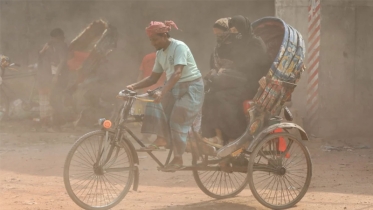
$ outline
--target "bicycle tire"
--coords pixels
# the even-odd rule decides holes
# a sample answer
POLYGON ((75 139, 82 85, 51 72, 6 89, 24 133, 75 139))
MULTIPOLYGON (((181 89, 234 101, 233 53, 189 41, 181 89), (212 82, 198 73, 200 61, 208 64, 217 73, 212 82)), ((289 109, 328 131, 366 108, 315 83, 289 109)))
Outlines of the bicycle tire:
MULTIPOLYGON (((304 196, 309 188, 312 176, 312 163, 309 151, 302 141, 297 138, 293 134, 287 133, 279 133, 277 134, 272 134, 263 139, 254 149, 250 157, 248 172, 248 182, 252 193, 257 200, 263 205, 271 209, 285 209, 290 208, 297 204, 304 196), (278 193, 277 190, 280 190, 279 184, 277 184, 276 192, 272 195, 272 190, 264 199, 261 195, 260 196, 254 181, 254 167, 255 159, 261 150, 262 151, 261 156, 264 154, 276 154, 272 151, 274 150, 263 152, 262 147, 266 145, 269 141, 278 139, 280 138, 288 138, 292 140, 292 146, 294 142, 299 146, 305 157, 305 161, 307 165, 306 177, 303 184, 302 188, 297 196, 293 199, 287 203, 275 205, 268 202, 266 198, 272 196, 273 200, 276 196, 276 202, 278 202, 277 197, 278 193)), ((295 185, 289 182, 293 179, 281 178, 286 175, 286 173, 290 174, 290 166, 283 175, 279 175, 273 179, 273 183, 279 181, 281 188, 281 190, 286 189, 286 193, 281 192, 280 196, 287 194, 288 196, 290 194, 293 198, 291 190, 297 189, 293 186, 288 187, 285 184, 287 182, 291 185, 295 185), (284 183, 284 189, 283 186, 283 182, 284 183)), ((292 154, 289 149, 289 157, 293 156, 297 157, 297 154, 292 154)), ((286 167, 282 158, 281 160, 281 167, 286 167)), ((299 169, 297 169, 296 175, 300 177, 299 173, 299 169)), ((261 178, 264 182, 263 176, 259 178, 261 178)), ((266 175, 271 173, 265 172, 266 175)), ((259 192, 263 192, 262 188, 259 192)), ((280 198, 280 202, 282 202, 282 198, 280 198)), ((272 185, 272 183, 266 186, 272 185)), ((264 194, 265 192, 268 190, 264 190, 264 194)), ((269 161, 264 159, 263 159, 265 161, 269 161)), ((289 164, 292 162, 290 160, 289 164)), ((286 199, 283 200, 286 201, 286 199)))
MULTIPOLYGON (((81 144, 85 141, 90 139, 90 137, 97 135, 105 135, 105 131, 97 130, 98 131, 93 131, 84 135, 77 140, 72 147, 67 156, 64 166, 64 175, 63 173, 65 187, 70 198, 79 206, 84 209, 93 210, 106 210, 111 208, 115 206, 120 203, 129 191, 133 183, 134 177, 134 170, 129 170, 127 183, 119 195, 111 202, 104 206, 92 206, 86 203, 79 198, 78 197, 73 190, 70 181, 70 175, 69 173, 71 161, 75 153, 81 144)), ((125 152, 128 159, 129 165, 130 167, 134 167, 134 162, 132 152, 130 148, 126 142, 121 140, 120 142, 125 152)), ((114 133, 110 131, 110 135, 114 135, 114 133)))
MULTIPOLYGON (((242 183, 238 183, 238 186, 233 189, 229 192, 225 194, 221 194, 221 189, 219 195, 218 191, 214 191, 215 187, 215 186, 211 189, 212 185, 208 188, 209 183, 204 183, 202 176, 202 175, 197 169, 193 169, 193 176, 198 187, 207 195, 213 198, 218 199, 224 199, 234 197, 244 190, 246 188, 247 184, 246 176, 242 177, 241 182, 242 183)), ((232 182, 237 181, 237 179, 231 179, 231 174, 235 173, 230 173, 226 172, 219 170, 220 171, 216 170, 211 176, 214 176, 216 172, 217 173, 216 178, 217 180, 220 174, 220 181, 224 175, 225 180, 224 183, 220 182, 220 188, 222 184, 226 186, 224 187, 229 187, 230 184, 232 188, 232 182), (230 181, 227 183, 226 181, 227 177, 230 181)), ((192 160, 192 165, 198 164, 197 163, 198 159, 194 154, 192 160)))

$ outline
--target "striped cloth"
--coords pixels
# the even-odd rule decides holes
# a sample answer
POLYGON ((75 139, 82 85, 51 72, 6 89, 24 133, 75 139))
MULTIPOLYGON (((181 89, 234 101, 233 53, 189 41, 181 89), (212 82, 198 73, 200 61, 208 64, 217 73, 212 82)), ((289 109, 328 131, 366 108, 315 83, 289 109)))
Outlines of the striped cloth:
POLYGON ((149 134, 155 134, 166 139, 170 143, 172 138, 172 143, 175 157, 179 157, 184 153, 186 145, 187 137, 192 125, 198 130, 198 120, 194 121, 199 115, 201 110, 204 98, 204 85, 202 79, 200 78, 193 81, 177 83, 170 92, 163 96, 162 102, 158 104, 154 103, 148 103, 145 110, 145 115, 141 132, 149 134))

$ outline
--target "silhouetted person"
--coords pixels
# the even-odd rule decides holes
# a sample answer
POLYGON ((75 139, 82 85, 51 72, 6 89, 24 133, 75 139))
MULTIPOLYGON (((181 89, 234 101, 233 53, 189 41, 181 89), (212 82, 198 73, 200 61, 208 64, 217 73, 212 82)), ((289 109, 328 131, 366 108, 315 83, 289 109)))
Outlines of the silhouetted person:
POLYGON ((59 28, 55 28, 50 33, 50 39, 39 53, 38 66, 37 81, 39 89, 40 120, 42 126, 45 126, 49 128, 59 126, 63 120, 63 116, 62 112, 64 107, 63 104, 63 96, 67 83, 67 77, 66 62, 68 49, 65 40, 64 32, 59 28))

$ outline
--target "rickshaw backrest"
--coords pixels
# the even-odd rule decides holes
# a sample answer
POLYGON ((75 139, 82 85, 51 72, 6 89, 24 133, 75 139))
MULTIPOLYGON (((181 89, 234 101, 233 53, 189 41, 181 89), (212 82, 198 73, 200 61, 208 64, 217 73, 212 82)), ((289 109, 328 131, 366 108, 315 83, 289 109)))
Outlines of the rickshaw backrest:
POLYGON ((265 44, 268 55, 274 61, 266 77, 266 85, 264 89, 260 87, 256 95, 253 100, 257 109, 267 112, 272 116, 276 116, 280 114, 282 108, 285 102, 289 100, 294 89, 300 78, 301 74, 305 69, 304 63, 305 51, 305 45, 302 35, 292 27, 280 19, 273 17, 267 17, 252 23, 253 30, 254 34, 262 39, 265 44))
POLYGON ((105 59, 106 55, 110 52, 116 48, 117 40, 117 29, 108 23, 102 20, 97 20, 88 25, 69 45, 69 55, 68 66, 70 70, 76 70, 83 71, 88 73, 97 67, 101 60, 105 59))

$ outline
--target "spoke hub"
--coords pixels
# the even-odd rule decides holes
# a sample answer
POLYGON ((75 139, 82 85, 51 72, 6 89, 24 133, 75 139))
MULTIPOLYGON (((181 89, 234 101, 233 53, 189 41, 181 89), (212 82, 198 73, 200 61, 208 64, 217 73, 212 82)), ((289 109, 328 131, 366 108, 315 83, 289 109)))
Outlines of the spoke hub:
POLYGON ((102 166, 100 166, 95 163, 93 166, 94 173, 97 175, 104 175, 104 172, 102 166))
POLYGON ((277 169, 277 174, 280 175, 285 175, 286 173, 286 169, 283 167, 281 167, 277 169))

